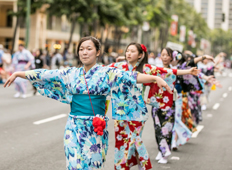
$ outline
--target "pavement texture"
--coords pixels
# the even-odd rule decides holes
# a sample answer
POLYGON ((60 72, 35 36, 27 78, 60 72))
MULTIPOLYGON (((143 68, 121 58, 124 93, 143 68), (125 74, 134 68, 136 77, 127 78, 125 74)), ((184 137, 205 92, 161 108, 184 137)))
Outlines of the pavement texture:
MULTIPOLYGON (((17 99, 13 98, 14 92, 14 86, 4 89, 2 84, 0 84, 0 154, 0 170, 65 170, 65 159, 63 147, 63 135, 67 117, 36 125, 32 123, 34 122, 62 114, 68 114, 70 110, 70 106, 38 95, 29 97, 25 99, 17 99)), ((154 170, 170 169, 175 170, 232 170, 232 132, 232 80, 231 71, 227 69, 226 74, 217 76, 224 88, 213 90, 210 95, 210 102, 207 110, 203 112, 203 121, 199 124, 204 126, 203 130, 200 132, 196 138, 192 138, 186 145, 179 147, 178 151, 172 153, 167 164, 164 165, 158 164, 155 158, 158 152, 154 132, 153 124, 151 116, 146 123, 143 134, 143 140, 149 153, 154 170), (215 111, 213 108, 217 102, 219 106, 215 111)), ((114 137, 113 120, 109 120, 109 149, 104 170, 113 170, 114 156, 114 137)), ((29 84, 28 94, 32 93, 31 85, 29 84)), ((151 114, 151 107, 148 106, 149 114, 151 114)), ((130 170, 137 170, 139 167, 134 167, 130 170)), ((107 116, 111 117, 110 108, 107 116)))

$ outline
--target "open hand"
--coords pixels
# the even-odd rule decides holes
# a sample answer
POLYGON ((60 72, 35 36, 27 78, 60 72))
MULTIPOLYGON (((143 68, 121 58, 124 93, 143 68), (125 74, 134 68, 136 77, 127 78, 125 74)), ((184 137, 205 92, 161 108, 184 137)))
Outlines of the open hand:
POLYGON ((162 78, 158 77, 157 77, 156 81, 158 86, 160 89, 161 93, 163 93, 163 87, 171 94, 172 94, 172 90, 171 89, 168 85, 162 78))
POLYGON ((7 79, 7 81, 5 82, 4 87, 6 87, 6 86, 9 87, 12 84, 12 82, 14 82, 14 80, 17 78, 16 74, 14 73, 7 79), (7 85, 8 85, 8 86, 7 85))
POLYGON ((196 67, 192 67, 190 70, 190 74, 193 75, 197 76, 200 72, 201 71, 196 68, 196 67))
POLYGON ((205 58, 215 63, 214 58, 213 57, 208 55, 204 55, 205 58))

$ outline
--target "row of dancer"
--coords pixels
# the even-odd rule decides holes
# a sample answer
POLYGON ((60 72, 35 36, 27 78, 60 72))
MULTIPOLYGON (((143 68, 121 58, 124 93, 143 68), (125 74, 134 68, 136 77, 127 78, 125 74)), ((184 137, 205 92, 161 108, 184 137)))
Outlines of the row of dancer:
MULTIPOLYGON (((116 140, 115 147, 115 169, 129 169, 133 166, 138 164, 139 169, 151 169, 152 167, 147 150, 141 139, 143 128, 148 116, 145 102, 153 106, 152 116, 154 120, 156 138, 160 154, 159 163, 167 163, 167 158, 171 153, 172 133, 175 117, 174 87, 177 75, 192 75, 197 76, 199 73, 195 66, 189 69, 173 69, 168 67, 160 68, 146 64, 148 59, 147 56, 147 50, 144 45, 136 43, 129 44, 126 50, 126 62, 112 64, 109 66, 101 66, 96 64, 97 58, 100 54, 101 45, 98 39, 91 37, 85 37, 80 40, 77 50, 78 55, 83 65, 79 68, 72 67, 61 70, 49 70, 41 69, 14 73, 6 82, 4 87, 9 86, 17 78, 27 79, 37 88, 39 93, 45 96, 71 105, 71 109, 65 129, 64 140, 64 146, 66 158, 66 169, 90 170, 94 169, 100 169, 104 164, 108 148, 108 138, 107 123, 108 119, 105 115, 107 109, 106 98, 112 90, 111 102, 112 100, 112 118, 115 119, 115 136, 116 140), (140 89, 136 83, 143 83, 142 89, 148 86, 150 89, 148 97, 144 103, 144 90, 140 89)), ((181 53, 173 54, 164 56, 168 58, 180 60, 181 53)), ((214 79, 203 75, 202 78, 213 81, 214 79)), ((205 56, 205 58, 214 60, 209 56, 205 56)))
MULTIPOLYGON (((188 123, 192 121, 191 113, 189 109, 184 109, 188 111, 186 116, 183 117, 183 123, 182 120, 182 91, 186 93, 189 91, 194 91, 194 87, 201 87, 200 81, 206 81, 216 83, 216 81, 213 77, 204 75, 201 72, 197 78, 196 74, 191 67, 196 67, 197 63, 203 60, 214 60, 211 56, 206 55, 202 57, 195 58, 188 61, 188 57, 177 51, 173 51, 169 48, 162 49, 161 58, 164 67, 158 67, 147 64, 147 54, 146 47, 137 43, 132 43, 127 46, 125 57, 123 56, 117 59, 117 61, 124 60, 126 61, 111 64, 110 66, 122 69, 126 71, 136 70, 139 71, 143 71, 144 73, 159 76, 167 82, 173 93, 172 95, 166 91, 160 93, 159 89, 155 83, 143 84, 143 96, 145 91, 145 88, 150 87, 148 97, 143 98, 145 102, 153 107, 152 110, 152 115, 154 122, 156 140, 158 145, 159 152, 156 159, 160 163, 167 163, 167 158, 171 153, 171 144, 173 145, 172 148, 176 149, 178 145, 183 145, 191 138, 192 132, 192 128, 195 128, 194 122, 188 123), (172 69, 172 64, 177 64, 177 69, 172 69), (176 83, 178 91, 174 88, 176 83)), ((116 142, 115 147, 115 151, 120 153, 122 149, 119 149, 120 144, 123 146, 121 141, 132 141, 127 139, 122 140, 120 134, 124 134, 124 131, 118 132, 118 129, 123 130, 120 123, 115 120, 115 138, 116 142)), ((130 160, 127 160, 129 168, 137 163, 135 158, 133 156, 129 156, 130 160)), ((121 164, 122 160, 118 159, 115 159, 115 165, 121 164)), ((142 132, 137 130, 135 135, 140 135, 140 142, 141 138, 142 132)), ((126 148, 125 153, 130 153, 131 148, 126 148)), ((142 130, 144 126, 140 125, 136 128, 142 130)), ((130 124, 135 126, 135 123, 128 123, 130 129, 130 124)), ((149 169, 149 163, 145 169, 149 169)), ((128 134, 129 138, 134 135, 128 134)), ((128 157, 126 154, 124 157, 128 157)), ((123 128, 125 129, 125 124, 123 128)))

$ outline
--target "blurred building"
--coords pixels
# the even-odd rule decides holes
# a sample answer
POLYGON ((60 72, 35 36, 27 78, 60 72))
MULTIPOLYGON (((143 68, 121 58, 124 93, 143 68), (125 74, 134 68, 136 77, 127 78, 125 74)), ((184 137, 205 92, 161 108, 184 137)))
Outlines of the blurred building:
POLYGON ((232 0, 185 0, 195 8, 197 12, 201 13, 203 18, 204 18, 208 25, 208 27, 212 29, 217 28, 221 28, 225 30, 232 29, 232 0))
MULTIPOLYGON (((44 49, 46 48, 50 51, 54 51, 54 47, 63 50, 68 42, 70 35, 71 24, 70 23, 65 16, 60 17, 50 16, 45 12, 47 6, 43 6, 41 9, 37 10, 35 14, 31 15, 30 20, 30 36, 28 50, 40 49, 44 49)), ((0 44, 3 44, 5 48, 11 49, 13 41, 14 30, 16 23, 16 17, 12 17, 11 15, 7 15, 9 11, 17 11, 17 0, 0 0, 0 44)), ((26 32, 26 18, 20 17, 19 20, 19 26, 16 33, 15 49, 16 51, 18 43, 24 43, 26 32)), ((77 44, 80 38, 80 26, 77 24, 75 28, 72 40, 70 47, 71 52, 77 44)))

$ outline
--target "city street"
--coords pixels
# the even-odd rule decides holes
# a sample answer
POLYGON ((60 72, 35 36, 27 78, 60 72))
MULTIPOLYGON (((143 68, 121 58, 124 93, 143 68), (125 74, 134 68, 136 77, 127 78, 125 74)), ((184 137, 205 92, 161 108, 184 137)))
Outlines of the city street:
MULTIPOLYGON (((28 97, 25 99, 16 99, 12 97, 15 93, 13 84, 10 88, 3 88, 3 84, 0 84, 0 139, 1 143, 0 148, 0 170, 65 170, 65 159, 63 147, 63 135, 67 117, 69 112, 70 106, 38 95, 32 96, 32 88, 29 84, 28 97)), ((231 145, 232 141, 232 122, 232 70, 227 70, 221 75, 216 74, 218 79, 224 88, 213 90, 210 95, 210 102, 208 106, 208 110, 203 112, 203 120, 198 127, 199 131, 195 133, 193 138, 185 145, 180 147, 178 151, 172 152, 168 164, 164 165, 158 164, 155 158, 158 152, 154 134, 153 122, 150 116, 145 126, 143 134, 143 140, 149 153, 154 170, 168 169, 175 170, 232 170, 232 165, 231 161, 232 155, 232 149, 231 145)), ((109 149, 105 166, 103 169, 108 170, 113 170, 114 156, 114 139, 113 120, 109 120, 109 149)), ((107 116, 111 117, 110 113, 110 108, 107 116)), ((135 167, 131 170, 136 170, 139 168, 135 167)), ((151 110, 148 105, 149 115, 151 110)))

